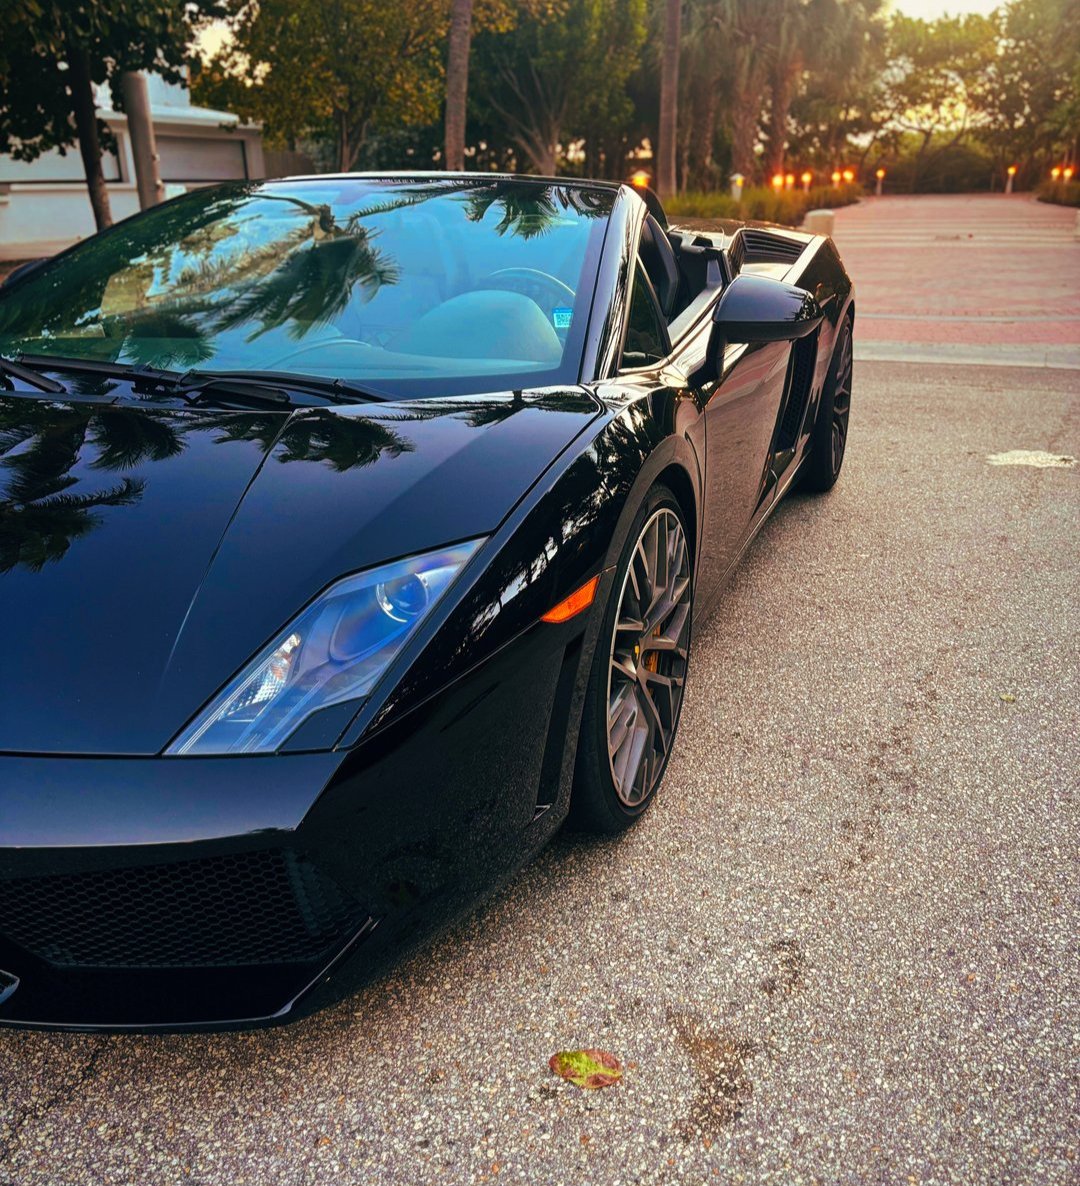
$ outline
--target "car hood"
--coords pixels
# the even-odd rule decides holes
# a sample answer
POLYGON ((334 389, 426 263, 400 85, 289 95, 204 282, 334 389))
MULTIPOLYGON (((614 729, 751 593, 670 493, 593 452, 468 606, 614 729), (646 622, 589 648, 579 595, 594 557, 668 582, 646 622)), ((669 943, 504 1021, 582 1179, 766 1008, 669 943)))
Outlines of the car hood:
POLYGON ((391 559, 492 532, 522 495, 599 412, 592 398, 576 389, 279 412, 201 411, 0 395, 0 752, 91 754, 157 754, 220 686, 321 589, 340 576, 391 559))

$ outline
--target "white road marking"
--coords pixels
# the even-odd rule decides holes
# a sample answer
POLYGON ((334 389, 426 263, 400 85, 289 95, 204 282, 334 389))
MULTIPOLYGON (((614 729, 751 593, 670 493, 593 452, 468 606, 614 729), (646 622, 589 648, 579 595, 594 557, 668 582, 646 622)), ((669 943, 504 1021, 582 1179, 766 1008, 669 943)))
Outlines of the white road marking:
POLYGON ((1069 455, 1052 454, 1046 451, 1017 449, 995 454, 988 455, 986 459, 989 464, 1003 466, 1025 466, 1039 468, 1068 468, 1076 465, 1076 458, 1069 455))

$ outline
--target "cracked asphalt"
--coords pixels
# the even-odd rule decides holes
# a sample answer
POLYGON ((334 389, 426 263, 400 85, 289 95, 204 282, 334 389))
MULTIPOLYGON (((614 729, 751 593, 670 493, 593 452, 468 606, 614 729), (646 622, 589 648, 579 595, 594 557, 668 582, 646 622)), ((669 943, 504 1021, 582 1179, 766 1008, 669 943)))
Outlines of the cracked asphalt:
POLYGON ((527 1183, 1068 1183, 1080 1180, 1080 1018, 1078 1014, 1080 689, 1080 468, 993 467, 986 457, 1017 448, 1080 456, 1080 372, 859 362, 846 470, 831 496, 789 498, 752 547, 716 615, 696 640, 679 744, 655 808, 625 838, 601 842, 564 837, 467 919, 335 1009, 286 1029, 206 1036, 88 1036, 0 1031, 0 1185, 106 1184, 527 1183), (591 1094, 551 1076, 546 1061, 555 1050, 593 1046, 613 1051, 628 1069, 620 1084, 591 1094))

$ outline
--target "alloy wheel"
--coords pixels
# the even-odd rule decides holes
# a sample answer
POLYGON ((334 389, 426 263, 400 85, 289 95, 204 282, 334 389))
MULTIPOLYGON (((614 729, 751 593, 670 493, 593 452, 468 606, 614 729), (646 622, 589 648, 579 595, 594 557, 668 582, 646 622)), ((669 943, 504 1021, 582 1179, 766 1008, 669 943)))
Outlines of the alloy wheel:
POLYGON ((649 798, 663 771, 674 737, 686 678, 691 608, 691 575, 689 551, 682 523, 674 511, 664 506, 647 519, 635 545, 622 586, 610 650, 607 733, 609 765, 616 793, 625 808, 638 808, 649 798))
POLYGON ((831 432, 831 448, 832 470, 834 476, 840 472, 847 440, 852 383, 853 363, 852 335, 846 327, 841 342, 834 387, 831 432))

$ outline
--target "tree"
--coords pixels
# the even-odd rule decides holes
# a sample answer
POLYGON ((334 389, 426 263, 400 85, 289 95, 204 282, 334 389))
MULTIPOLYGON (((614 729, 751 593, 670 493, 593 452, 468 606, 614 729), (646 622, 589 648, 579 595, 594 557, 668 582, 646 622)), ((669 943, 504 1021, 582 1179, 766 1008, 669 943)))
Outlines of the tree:
POLYGON ((985 125, 979 133, 992 152, 1000 173, 1010 164, 1017 164, 1022 179, 1029 180, 1037 165, 1046 166, 1050 157, 1073 150, 1080 105, 1080 4, 1075 0, 1016 0, 998 13, 998 52, 991 64, 978 100, 985 125))
POLYGON ((470 50, 474 28, 496 32, 506 32, 512 28, 519 12, 542 13, 549 9, 548 0, 477 0, 450 0, 450 14, 446 61, 445 139, 445 167, 449 170, 464 169, 467 114, 467 100, 470 50))
POLYGON ((879 81, 886 68, 885 49, 886 27, 882 16, 883 0, 832 0, 834 10, 830 19, 830 35, 819 41, 800 92, 793 98, 789 116, 789 149, 804 161, 829 170, 843 163, 853 143, 858 143, 861 157, 870 151, 882 129, 881 120, 874 117, 880 105, 879 81))
POLYGON ((681 43, 682 0, 666 0, 664 37, 660 87, 660 117, 658 133, 658 163, 656 180, 657 190, 662 198, 670 197, 676 190, 676 148, 678 117, 679 71, 681 43))
POLYGON ((472 30, 472 18, 473 0, 452 0, 448 42, 446 77, 445 162, 448 170, 463 170, 464 159, 469 58, 472 30))
POLYGON ((172 82, 181 82, 196 20, 224 15, 223 0, 195 0, 181 5, 162 0, 22 0, 0 10, 0 151, 27 162, 54 148, 63 153, 77 141, 82 158, 95 222, 99 230, 111 224, 111 212, 101 159, 102 147, 112 147, 112 136, 96 115, 94 84, 109 84, 115 110, 125 110, 118 79, 126 70, 154 71, 172 82))
POLYGON ((549 6, 523 11, 513 29, 503 34, 490 33, 478 39, 477 48, 484 67, 479 73, 478 103, 490 113, 491 120, 511 142, 525 165, 540 174, 551 175, 557 170, 559 148, 572 134, 605 126, 631 115, 626 95, 627 82, 637 66, 645 35, 645 0, 550 0, 549 6))
POLYGON ((772 19, 768 4, 763 4, 758 0, 718 0, 715 18, 730 48, 729 65, 730 87, 728 109, 732 148, 732 163, 734 170, 748 178, 756 177, 758 170, 756 150, 759 138, 764 95, 769 74, 772 19))
POLYGON ((436 119, 442 94, 442 42, 447 30, 446 5, 418 0, 231 0, 231 42, 201 71, 196 92, 203 101, 219 102, 224 98, 240 115, 263 121, 266 140, 292 147, 302 134, 330 141, 334 166, 342 172, 353 168, 370 135, 387 129, 427 125, 436 119))
POLYGON ((993 19, 973 14, 962 17, 944 17, 932 22, 895 14, 889 26, 887 43, 888 63, 882 82, 880 119, 897 135, 909 134, 915 141, 911 187, 916 190, 932 160, 960 144, 970 133, 979 116, 981 94, 998 47, 993 19))

